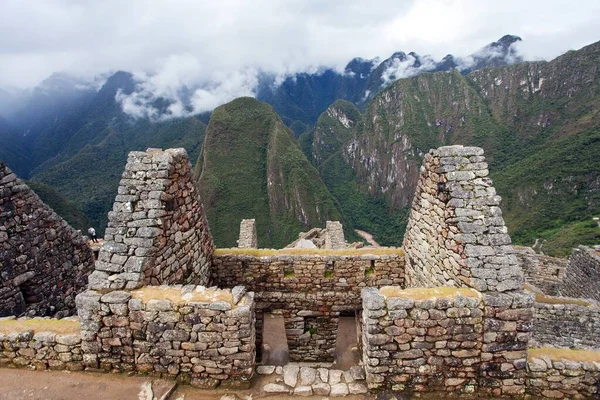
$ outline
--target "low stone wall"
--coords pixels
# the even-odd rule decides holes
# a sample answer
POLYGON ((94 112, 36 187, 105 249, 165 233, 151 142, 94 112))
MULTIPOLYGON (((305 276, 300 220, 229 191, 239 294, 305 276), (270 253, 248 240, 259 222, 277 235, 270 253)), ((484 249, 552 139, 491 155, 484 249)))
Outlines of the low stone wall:
POLYGON ((81 343, 81 334, 79 328, 79 321, 75 318, 68 318, 59 320, 48 318, 44 319, 40 318, 29 319, 25 318, 15 319, 10 317, 0 319, 0 367, 26 367, 40 370, 49 369, 61 370, 66 369, 74 371, 83 370, 81 343))
POLYGON ((363 335, 362 340, 367 382, 371 389, 387 388, 405 393, 446 391, 472 393, 478 385, 478 376, 481 360, 483 321, 483 303, 481 294, 471 289, 438 288, 434 289, 411 289, 385 288, 380 291, 370 288, 363 291, 363 335))
POLYGON ((501 199, 492 184, 481 147, 446 146, 429 152, 425 155, 408 223, 403 246, 406 252, 406 278, 408 287, 428 287, 445 286, 470 287, 482 292, 501 292, 523 289, 523 276, 499 207, 501 199))
POLYGON ((386 287, 381 289, 368 288, 363 290, 363 359, 366 366, 367 380, 370 388, 387 388, 411 393, 430 392, 484 393, 497 396, 525 394, 527 345, 531 332, 532 296, 526 293, 492 293, 482 294, 472 289, 463 289, 448 287, 400 290, 396 287, 386 287))
POLYGON ((404 257, 401 249, 385 249, 345 250, 329 251, 310 249, 310 253, 291 249, 287 253, 267 250, 243 251, 236 249, 216 249, 213 258, 213 283, 219 287, 231 287, 242 285, 256 293, 257 345, 262 345, 262 323, 264 313, 277 313, 284 316, 290 356, 293 361, 332 361, 334 352, 340 313, 357 311, 361 309, 360 289, 367 286, 404 285, 404 257))
POLYGON ((208 284, 210 276, 209 270, 213 248, 213 241, 208 229, 208 225, 192 174, 190 161, 184 149, 149 149, 145 152, 130 152, 112 209, 108 214, 109 219, 104 241, 94 271, 89 277, 90 289, 131 289, 147 285, 174 284, 208 284))
POLYGON ((87 368, 124 372, 157 373, 168 375, 197 386, 214 387, 221 383, 232 386, 247 385, 253 373, 255 360, 254 302, 252 293, 244 293, 243 287, 232 290, 215 290, 192 286, 172 286, 168 287, 147 287, 134 291, 114 291, 104 294, 90 289, 77 297, 78 310, 81 321, 83 359, 87 368))
POLYGON ((522 395, 525 391, 527 373, 526 366, 528 343, 532 335, 532 325, 534 296, 530 293, 525 291, 515 291, 507 293, 484 293, 484 321, 483 342, 481 358, 482 362, 480 372, 480 392, 487 393, 497 397, 504 395, 522 395))
POLYGON ((563 283, 560 290, 560 295, 569 297, 580 298, 588 298, 600 301, 600 252, 585 246, 580 246, 574 249, 568 261, 563 283))
POLYGON ((560 288, 563 283, 567 263, 567 259, 556 258, 538 254, 537 255, 531 247, 515 247, 517 257, 524 274, 526 282, 538 288, 546 294, 554 296, 560 294, 560 288))
POLYGON ((92 272, 94 265, 94 257, 85 236, 71 227, 47 205, 4 164, 0 161, 0 270, 3 274, 0 278, 0 316, 18 315, 37 316, 53 316, 58 318, 75 314, 75 296, 86 288, 88 275, 92 272))
POLYGON ((560 399, 579 399, 583 398, 596 399, 600 398, 600 353, 571 350, 561 350, 550 348, 530 349, 528 363, 528 393, 537 398, 560 399))
POLYGON ((585 349, 591 349, 600 350, 600 309, 598 303, 585 300, 537 295, 533 323, 533 337, 535 346, 548 346, 564 348, 585 349))

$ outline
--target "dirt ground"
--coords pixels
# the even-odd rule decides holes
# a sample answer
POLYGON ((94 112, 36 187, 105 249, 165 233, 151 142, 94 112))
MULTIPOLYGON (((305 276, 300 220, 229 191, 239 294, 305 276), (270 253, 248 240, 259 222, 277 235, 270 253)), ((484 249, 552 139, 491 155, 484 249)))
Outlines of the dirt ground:
MULTIPOLYGON (((108 374, 59 371, 35 371, 20 369, 0 369, 0 400, 95 400, 99 399, 122 400, 221 400, 254 400, 266 398, 270 400, 279 400, 291 398, 290 396, 272 395, 267 396, 260 390, 266 383, 275 381, 276 377, 272 375, 267 377, 258 376, 251 389, 239 391, 225 389, 203 390, 184 385, 178 386, 172 381, 136 376, 129 376, 118 374, 108 374)), ((375 397, 357 396, 345 396, 346 400, 363 400, 375 397)), ((324 399, 320 396, 312 396, 305 399, 324 399)))

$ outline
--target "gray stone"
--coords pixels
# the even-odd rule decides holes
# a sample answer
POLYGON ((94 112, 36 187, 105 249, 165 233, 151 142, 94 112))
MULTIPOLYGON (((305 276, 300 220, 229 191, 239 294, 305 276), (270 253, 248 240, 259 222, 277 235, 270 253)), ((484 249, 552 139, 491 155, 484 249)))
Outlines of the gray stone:
POLYGON ((280 384, 270 383, 268 384, 267 384, 263 387, 263 391, 267 393, 286 393, 286 394, 290 393, 290 390, 283 385, 280 384))
POLYGON ((283 373, 284 383, 289 386, 294 387, 296 386, 298 379, 298 375, 300 368, 297 366, 291 365, 287 365, 283 367, 283 373))
POLYGON ((245 286, 235 286, 232 290, 233 303, 237 305, 247 291, 245 286))
POLYGON ((349 394, 349 389, 347 384, 345 383, 339 383, 337 384, 331 385, 330 396, 333 397, 343 397, 349 394))
POLYGON ((121 291, 112 291, 102 296, 100 300, 104 303, 115 304, 122 304, 126 303, 130 300, 131 296, 131 294, 127 292, 121 291))
POLYGON ((317 374, 317 370, 313 368, 307 367, 301 367, 300 370, 300 383, 301 385, 308 386, 312 385, 316 378, 317 374))
POLYGON ((364 394, 368 392, 368 389, 365 383, 359 382, 351 382, 353 383, 348 383, 348 387, 350 395, 351 394, 364 394))
POLYGON ((312 393, 312 388, 309 386, 299 386, 294 389, 293 394, 296 396, 300 396, 305 397, 312 396, 313 392, 312 393))
POLYGON ((265 365, 261 365, 257 367, 257 373, 263 375, 268 375, 272 374, 275 370, 275 366, 265 365))
POLYGON ((317 383, 312 385, 312 390, 314 395, 321 396, 328 396, 330 392, 330 385, 327 383, 317 383))

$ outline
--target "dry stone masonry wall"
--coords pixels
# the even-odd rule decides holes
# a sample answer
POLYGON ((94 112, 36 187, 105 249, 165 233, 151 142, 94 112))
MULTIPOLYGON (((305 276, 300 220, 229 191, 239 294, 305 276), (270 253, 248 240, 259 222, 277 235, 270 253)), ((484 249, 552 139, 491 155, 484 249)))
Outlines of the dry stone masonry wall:
POLYGON ((475 288, 481 292, 519 290, 523 288, 523 277, 499 207, 501 199, 496 193, 489 176, 482 149, 474 147, 448 146, 431 151, 425 155, 404 241, 404 247, 407 257, 407 283, 409 287, 462 286, 475 288))
POLYGON ((79 330, 79 324, 76 318, 55 319, 27 318, 16 319, 10 317, 0 319, 0 367, 25 367, 40 370, 46 369, 79 371, 83 369, 81 345, 81 334, 79 330))
POLYGON ((571 299, 555 297, 543 296, 543 302, 539 301, 535 303, 535 308, 533 324, 534 328, 533 338, 535 346, 549 346, 562 348, 585 349, 600 350, 600 309, 598 303, 591 301, 587 302, 580 299, 571 299))
POLYGON ((326 221, 325 242, 325 249, 342 249, 347 247, 346 244, 343 229, 341 222, 337 221, 326 221))
POLYGON ((579 351, 557 351, 551 348, 544 348, 531 351, 528 363, 528 393, 536 398, 553 399, 598 399, 600 395, 600 353, 583 353, 579 351))
POLYGON ((213 283, 219 287, 230 288, 241 285, 256 293, 257 330, 258 334, 257 343, 261 344, 261 332, 264 313, 271 312, 282 314, 285 320, 290 356, 294 361, 332 361, 340 312, 354 312, 361 309, 360 291, 363 287, 393 285, 404 286, 404 253, 399 249, 390 249, 380 254, 374 249, 357 251, 364 254, 354 254, 340 250, 332 254, 322 255, 316 254, 306 255, 280 254, 260 256, 233 249, 218 249, 213 258, 213 283))
POLYGON ((573 250, 568 262, 564 278, 564 282, 561 286, 560 293, 563 296, 585 298, 594 299, 600 302, 600 252, 594 249, 584 246, 580 246, 573 250))
POLYGON ((196 186, 193 179, 190 162, 184 149, 149 149, 145 152, 130 152, 112 210, 108 215, 109 219, 104 241, 94 273, 90 277, 90 289, 132 289, 147 284, 153 285, 177 283, 207 284, 210 276, 209 269, 214 246, 196 186))
POLYGON ((417 393, 423 392, 486 393, 494 396, 519 395, 525 394, 527 346, 531 332, 531 314, 532 296, 525 294, 517 296, 499 293, 482 294, 472 289, 462 289, 447 287, 400 290, 396 287, 386 287, 379 290, 370 287, 363 290, 363 354, 369 387, 417 393))
POLYGON ((83 361, 87 368, 121 372, 158 373, 171 376, 200 387, 214 387, 221 383, 233 386, 246 385, 253 374, 255 361, 254 305, 253 294, 237 288, 233 290, 216 290, 192 285, 186 286, 175 286, 147 287, 132 292, 114 291, 105 294, 90 290, 80 294, 77 298, 79 315, 81 320, 83 361))
POLYGON ((94 260, 92 251, 87 244, 86 238, 72 228, 50 208, 4 164, 0 163, 0 316, 17 315, 32 315, 64 317, 75 313, 75 296, 86 288, 88 275, 93 270, 94 260))
POLYGON ((516 254, 523 271, 527 283, 534 286, 542 291, 546 294, 555 296, 559 294, 561 286, 564 281, 564 277, 567 264, 567 260, 536 254, 532 248, 522 247, 516 249, 516 254))
POLYGON ((238 248, 251 248, 255 249, 258 248, 258 244, 256 226, 255 219, 243 219, 240 224, 240 232, 238 242, 238 248))

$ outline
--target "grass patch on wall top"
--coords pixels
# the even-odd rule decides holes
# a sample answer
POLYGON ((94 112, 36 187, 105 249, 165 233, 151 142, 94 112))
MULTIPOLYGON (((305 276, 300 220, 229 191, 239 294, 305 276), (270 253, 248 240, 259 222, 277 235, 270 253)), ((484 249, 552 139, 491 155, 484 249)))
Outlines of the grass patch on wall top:
POLYGON ((279 256, 361 256, 372 255, 376 256, 391 255, 404 256, 404 250, 401 248, 387 247, 382 247, 378 248, 344 249, 309 249, 305 248, 263 249, 231 248, 223 248, 215 249, 214 255, 218 256, 233 255, 243 255, 256 257, 279 256))

